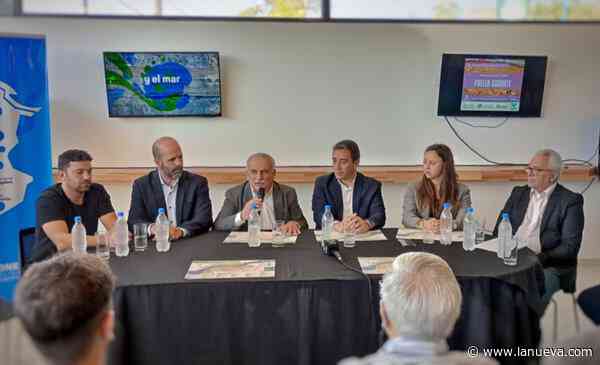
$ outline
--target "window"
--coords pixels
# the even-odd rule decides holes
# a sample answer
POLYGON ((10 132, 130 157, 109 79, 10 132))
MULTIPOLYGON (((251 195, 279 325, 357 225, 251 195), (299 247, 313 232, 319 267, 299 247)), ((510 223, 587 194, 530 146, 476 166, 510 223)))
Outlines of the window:
POLYGON ((320 18, 322 14, 322 0, 316 0, 167 0, 55 0, 51 1, 45 0, 22 0, 22 9, 24 14, 67 15, 88 15, 135 16, 196 17, 221 17, 282 18, 320 18))
POLYGON ((323 21, 354 20, 445 21, 555 21, 559 22, 600 21, 600 0, 51 0, 21 0, 23 14, 49 15, 114 16, 193 17, 235 18, 252 18, 313 19, 323 21))
POLYGON ((331 0, 331 19, 395 19, 399 20, 470 21, 581 21, 600 20, 600 0, 419 0, 407 1, 385 0, 331 0))

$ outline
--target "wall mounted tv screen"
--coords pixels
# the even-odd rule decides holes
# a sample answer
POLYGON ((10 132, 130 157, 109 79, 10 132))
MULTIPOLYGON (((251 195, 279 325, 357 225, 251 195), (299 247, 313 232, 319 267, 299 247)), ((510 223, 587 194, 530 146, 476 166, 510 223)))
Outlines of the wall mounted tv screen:
POLYGON ((109 117, 142 117, 221 116, 220 62, 218 52, 162 52, 158 53, 144 52, 103 52, 109 117))
POLYGON ((444 54, 442 60, 438 108, 438 116, 473 116, 496 117, 541 117, 541 112, 547 61, 547 56, 482 55, 466 54, 444 54))

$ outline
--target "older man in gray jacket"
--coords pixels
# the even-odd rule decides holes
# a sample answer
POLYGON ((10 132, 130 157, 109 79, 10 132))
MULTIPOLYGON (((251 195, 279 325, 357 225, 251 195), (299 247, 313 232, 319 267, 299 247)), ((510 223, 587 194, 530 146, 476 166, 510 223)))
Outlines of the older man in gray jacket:
POLYGON ((282 231, 287 234, 296 235, 300 234, 301 230, 308 228, 307 222, 298 203, 297 195, 294 188, 273 181, 276 175, 274 158, 265 153, 255 153, 247 159, 247 181, 226 191, 225 200, 220 212, 215 221, 214 227, 218 230, 242 230, 246 229, 249 216, 253 205, 260 209, 262 229, 270 230, 277 221, 283 221, 282 231))
POLYGON ((457 281, 451 269, 444 260, 433 254, 421 252, 410 252, 398 256, 393 263, 393 271, 384 276, 381 286, 381 297, 380 310, 382 325, 389 339, 376 353, 361 359, 351 358, 342 361, 339 365, 468 365, 494 365, 496 361, 483 357, 469 357, 465 352, 449 351, 446 340, 452 331, 461 311, 462 294, 457 281))

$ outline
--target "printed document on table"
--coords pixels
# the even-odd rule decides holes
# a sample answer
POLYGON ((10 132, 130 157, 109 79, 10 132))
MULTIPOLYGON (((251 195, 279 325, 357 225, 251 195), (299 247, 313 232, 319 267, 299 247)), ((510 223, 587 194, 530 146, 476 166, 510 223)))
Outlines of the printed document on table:
MULTIPOLYGON (((248 243, 249 235, 247 231, 232 231, 222 243, 248 243)), ((273 232, 267 231, 261 231, 259 234, 262 243, 266 243, 268 244, 273 243, 273 232)), ((289 244, 293 244, 297 241, 297 236, 289 236, 285 235, 282 243, 289 244)))
MULTIPOLYGON (((427 233, 424 230, 418 229, 400 227, 397 233, 396 238, 413 240, 423 240, 427 233)), ((464 233, 461 231, 452 231, 452 242, 462 242, 464 238, 464 233)), ((430 234, 434 240, 440 241, 441 235, 439 234, 430 234)))
POLYGON ((383 274, 388 273, 392 271, 392 266, 393 262, 396 257, 357 257, 362 270, 366 274, 383 274))
POLYGON ((275 278, 275 260, 194 260, 191 264, 185 276, 185 280, 204 279, 219 279, 242 278, 275 278))
MULTIPOLYGON (((386 237, 381 230, 373 230, 360 234, 356 234, 356 241, 387 241, 386 237)), ((333 235, 332 239, 342 241, 344 237, 344 233, 339 232, 335 231, 331 233, 333 235)), ((317 241, 321 241, 322 230, 315 230, 314 233, 317 241)))
MULTIPOLYGON (((475 248, 496 253, 498 252, 498 241, 497 237, 492 239, 488 240, 476 245, 475 248)), ((526 241, 519 241, 519 250, 528 246, 526 241)))

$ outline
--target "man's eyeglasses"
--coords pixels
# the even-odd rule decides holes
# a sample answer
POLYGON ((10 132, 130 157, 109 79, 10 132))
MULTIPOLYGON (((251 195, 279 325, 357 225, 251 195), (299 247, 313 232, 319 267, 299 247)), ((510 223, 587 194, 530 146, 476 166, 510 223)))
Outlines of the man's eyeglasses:
POLYGON ((525 168, 525 171, 529 174, 534 173, 532 174, 537 175, 545 171, 552 171, 552 169, 548 169, 547 167, 546 169, 531 167, 529 166, 525 168))

